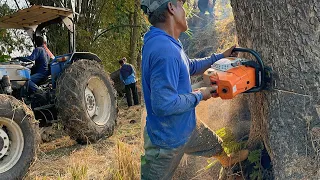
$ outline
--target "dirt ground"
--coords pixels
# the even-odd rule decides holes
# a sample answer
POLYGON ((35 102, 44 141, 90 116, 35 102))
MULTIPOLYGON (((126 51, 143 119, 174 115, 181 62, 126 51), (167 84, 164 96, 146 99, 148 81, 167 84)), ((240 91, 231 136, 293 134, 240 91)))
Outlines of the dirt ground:
MULTIPOLYGON (((140 157, 143 153, 143 142, 141 132, 144 126, 144 120, 145 114, 141 115, 143 111, 143 106, 135 106, 128 109, 125 106, 125 100, 120 98, 119 105, 119 110, 116 129, 113 136, 104 140, 100 140, 98 143, 87 145, 79 145, 68 137, 56 123, 51 133, 45 134, 50 141, 40 145, 38 154, 38 158, 26 176, 26 180, 36 179, 37 180, 70 179, 77 180, 88 179, 92 180, 119 179, 140 179, 140 157)), ((230 127, 237 137, 241 137, 248 133, 250 125, 249 116, 247 116, 248 108, 238 105, 239 99, 235 99, 231 101, 224 101, 220 99, 211 99, 199 104, 196 109, 197 118, 207 124, 211 129, 216 130, 225 127, 230 127)), ((207 180, 218 179, 221 167, 214 158, 208 158, 191 156, 185 155, 182 159, 173 179, 178 180, 196 179, 207 180)))
POLYGON ((140 156, 142 151, 140 131, 141 133, 141 124, 140 119, 142 106, 134 106, 127 109, 124 104, 124 99, 120 99, 119 104, 119 111, 117 121, 117 126, 115 130, 114 135, 106 139, 100 141, 94 144, 84 145, 79 145, 65 134, 59 125, 55 125, 51 131, 47 136, 50 135, 51 142, 42 143, 40 146, 37 159, 31 168, 25 179, 28 180, 49 180, 53 179, 70 180, 68 179, 77 180, 88 179, 92 180, 119 179, 140 179, 140 156))

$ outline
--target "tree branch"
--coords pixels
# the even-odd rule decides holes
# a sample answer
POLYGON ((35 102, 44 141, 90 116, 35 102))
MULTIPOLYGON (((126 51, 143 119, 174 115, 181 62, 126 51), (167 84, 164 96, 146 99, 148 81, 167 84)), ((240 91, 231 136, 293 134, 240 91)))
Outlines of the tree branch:
POLYGON ((20 8, 16 0, 14 0, 18 9, 19 11, 20 9, 20 8))
POLYGON ((27 1, 28 0, 25 0, 25 2, 28 8, 29 6, 30 8, 30 6, 27 1))
POLYGON ((65 7, 61 1, 59 0, 53 0, 53 2, 60 6, 60 7, 65 8, 65 7))
POLYGON ((125 27, 141 27, 141 25, 120 25, 118 26, 112 27, 104 30, 98 35, 93 39, 92 43, 96 41, 100 36, 109 31, 115 29, 125 27))

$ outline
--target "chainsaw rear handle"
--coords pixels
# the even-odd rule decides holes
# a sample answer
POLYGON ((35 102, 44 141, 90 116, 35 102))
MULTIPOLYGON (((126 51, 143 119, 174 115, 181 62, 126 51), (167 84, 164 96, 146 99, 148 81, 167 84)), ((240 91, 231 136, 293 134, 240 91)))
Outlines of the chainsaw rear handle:
POLYGON ((256 92, 260 91, 264 88, 265 84, 265 67, 263 62, 259 54, 255 51, 254 50, 240 47, 239 47, 232 49, 232 52, 245 52, 249 53, 253 55, 257 61, 260 67, 260 81, 259 86, 253 88, 245 92, 246 93, 256 92))

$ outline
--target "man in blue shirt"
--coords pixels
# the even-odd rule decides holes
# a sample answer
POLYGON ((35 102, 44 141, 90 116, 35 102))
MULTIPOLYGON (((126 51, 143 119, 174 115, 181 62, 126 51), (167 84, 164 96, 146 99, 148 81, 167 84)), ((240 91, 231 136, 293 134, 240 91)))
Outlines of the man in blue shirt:
POLYGON ((143 91, 147 112, 146 126, 144 133, 145 163, 141 168, 141 178, 154 180, 159 179, 171 179, 184 153, 201 156, 217 158, 223 167, 227 167, 232 165, 247 158, 248 154, 248 150, 242 150, 234 156, 227 155, 223 150, 218 136, 201 122, 196 122, 195 112, 195 108, 201 100, 206 100, 216 95, 212 93, 218 87, 204 87, 192 93, 190 75, 202 74, 207 69, 216 61, 224 57, 231 56, 234 46, 222 53, 201 59, 189 59, 185 53, 181 44, 178 38, 182 32, 187 31, 187 25, 185 11, 183 7, 184 1, 180 0, 141 0, 141 7, 146 15, 148 15, 149 21, 153 25, 145 35, 142 53, 142 81, 143 91))
POLYGON ((49 75, 48 63, 50 58, 45 48, 44 47, 44 41, 43 37, 39 36, 36 36, 35 41, 36 48, 35 48, 30 56, 17 58, 20 60, 26 62, 30 61, 30 60, 35 62, 35 64, 31 69, 31 78, 30 80, 26 82, 26 84, 30 93, 34 93, 39 90, 39 88, 37 84, 47 79, 49 75))
POLYGON ((135 71, 131 64, 127 64, 126 62, 126 58, 125 57, 118 61, 121 66, 120 71, 120 79, 125 85, 125 90, 128 107, 132 106, 132 100, 131 93, 132 93, 134 104, 134 105, 138 105, 139 103, 137 89, 136 84, 135 71))

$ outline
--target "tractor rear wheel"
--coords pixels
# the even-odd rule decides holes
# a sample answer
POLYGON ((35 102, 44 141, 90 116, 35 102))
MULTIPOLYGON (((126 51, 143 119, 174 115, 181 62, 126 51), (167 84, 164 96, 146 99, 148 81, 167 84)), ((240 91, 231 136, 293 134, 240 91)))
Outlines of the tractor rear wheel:
POLYGON ((33 112, 23 103, 11 96, 0 94, 0 179, 22 179, 25 175, 28 169, 33 162, 36 156, 36 152, 38 145, 39 141, 38 124, 34 118, 33 112))
POLYGON ((98 62, 87 60, 78 60, 68 67, 65 70, 59 78, 57 82, 56 97, 56 106, 58 110, 59 117, 63 122, 65 129, 72 139, 74 139, 79 143, 83 144, 88 143, 93 143, 102 138, 111 136, 113 133, 114 127, 116 123, 117 113, 116 94, 109 77, 98 62))

